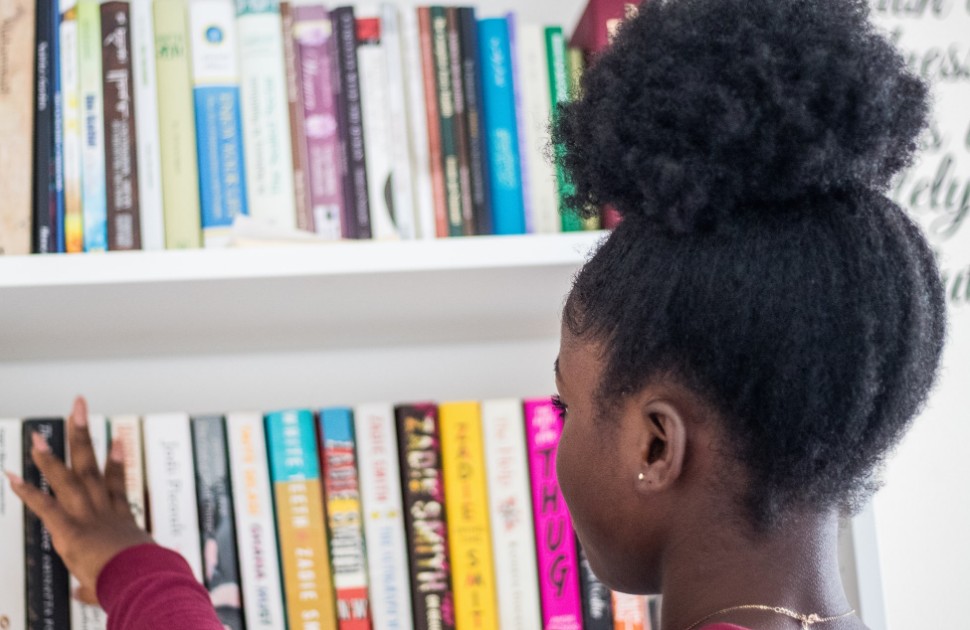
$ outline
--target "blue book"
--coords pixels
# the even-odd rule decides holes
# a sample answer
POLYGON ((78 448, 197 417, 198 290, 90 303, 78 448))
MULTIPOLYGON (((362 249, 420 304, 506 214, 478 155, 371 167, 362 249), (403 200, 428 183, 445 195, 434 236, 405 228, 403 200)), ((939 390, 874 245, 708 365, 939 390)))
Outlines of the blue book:
POLYGON ((510 41, 509 24, 505 17, 479 20, 478 29, 484 98, 483 109, 493 208, 493 232, 500 235, 524 234, 526 230, 518 128, 513 75, 513 63, 510 41))

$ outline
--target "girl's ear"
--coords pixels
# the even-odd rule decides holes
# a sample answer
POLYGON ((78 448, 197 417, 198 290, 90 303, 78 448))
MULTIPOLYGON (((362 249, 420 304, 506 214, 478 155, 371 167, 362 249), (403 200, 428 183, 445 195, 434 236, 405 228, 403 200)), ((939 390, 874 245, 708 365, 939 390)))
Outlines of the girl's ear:
POLYGON ((670 488, 681 476, 687 448, 687 436, 684 415, 677 405, 665 400, 650 400, 641 406, 640 432, 637 480, 639 491, 652 493, 670 488))

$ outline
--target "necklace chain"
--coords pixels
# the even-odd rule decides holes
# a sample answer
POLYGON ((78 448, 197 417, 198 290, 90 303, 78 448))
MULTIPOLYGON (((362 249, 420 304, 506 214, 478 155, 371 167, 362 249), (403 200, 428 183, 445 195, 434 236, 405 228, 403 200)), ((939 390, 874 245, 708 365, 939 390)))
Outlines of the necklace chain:
POLYGON ((699 627, 703 623, 715 617, 728 612, 744 610, 755 610, 771 612, 791 618, 802 623, 802 630, 809 630, 814 625, 833 621, 849 617, 857 613, 854 609, 840 615, 829 617, 822 617, 815 613, 805 615, 784 607, 769 606, 765 605, 752 604, 729 607, 710 614, 684 629, 687 630, 693 630, 699 627))

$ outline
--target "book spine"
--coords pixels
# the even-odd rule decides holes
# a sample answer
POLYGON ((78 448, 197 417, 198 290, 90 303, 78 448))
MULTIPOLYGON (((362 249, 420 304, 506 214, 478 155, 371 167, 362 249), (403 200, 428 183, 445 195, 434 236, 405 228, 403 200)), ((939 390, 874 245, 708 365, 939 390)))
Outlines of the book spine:
MULTIPOLYGON (((41 630, 70 627, 70 610, 69 575, 63 562, 54 549, 50 533, 37 516, 29 510, 24 511, 24 533, 26 564, 26 588, 27 626, 28 630, 41 630)), ((23 424, 23 478, 26 483, 39 487, 46 494, 52 493, 47 479, 32 461, 32 437, 35 432, 44 438, 54 456, 63 461, 65 457, 65 432, 64 419, 27 419, 23 424)))
POLYGON ((35 72, 36 0, 8 0, 0 4, 0 135, 4 140, 0 145, 0 190, 4 190, 4 203, 0 205, 0 255, 25 255, 32 252, 32 165, 24 156, 33 156, 35 72))
MULTIPOLYGON (((582 89, 581 85, 582 77, 585 72, 586 64, 583 51, 575 47, 569 47, 567 50, 567 69, 569 84, 569 100, 574 101, 580 98, 582 89)), ((593 231, 601 229, 601 221, 599 215, 595 215, 591 217, 581 219, 582 229, 588 231, 593 231)))
POLYGON ((612 597, 614 616, 614 630, 650 630, 651 624, 647 616, 648 600, 646 596, 635 595, 613 592, 612 597))
POLYGON ((162 250, 166 247, 160 147, 159 112, 157 82, 155 32, 152 0, 131 0, 131 13, 132 70, 134 85, 135 117, 137 138, 138 194, 140 210, 141 245, 144 250, 162 250))
POLYGON ((136 250, 141 248, 141 239, 135 105, 131 53, 131 27, 130 6, 127 1, 102 3, 101 8, 101 25, 103 42, 102 57, 104 108, 104 125, 107 197, 108 201, 108 250, 136 250))
POLYGON ((236 4, 239 53, 240 81, 249 213, 254 219, 272 227, 293 230, 297 226, 292 174, 293 170, 281 20, 278 0, 235 0, 236 4))
POLYGON ((440 408, 441 452, 450 549, 452 559, 456 628, 499 629, 498 618, 496 612, 495 577, 493 565, 484 453, 482 439, 482 422, 479 402, 443 403, 440 408))
POLYGON ((491 182, 495 210, 494 219, 494 230, 496 234, 522 234, 526 231, 518 140, 519 133, 517 128, 512 56, 509 36, 508 23, 505 18, 494 18, 480 21, 479 27, 483 76, 486 130, 489 153, 491 182))
POLYGON ((597 578, 581 545, 577 541, 578 549, 580 584, 583 602, 584 624, 584 630, 613 630, 614 625, 612 613, 612 604, 611 591, 597 578))
POLYGON ((446 200, 448 229, 447 236, 464 236, 464 217, 458 147, 455 94, 452 78, 451 58, 448 34, 447 10, 443 7, 434 6, 430 8, 431 32, 436 83, 436 95, 441 141, 441 151, 446 200))
POLYGON ((398 7, 391 3, 382 3, 380 9, 381 38, 384 52, 384 65, 386 72, 387 123, 392 176, 391 203, 394 225, 399 236, 407 240, 414 240, 417 236, 415 205, 415 175, 411 160, 411 131, 408 126, 407 87, 405 83, 404 51, 398 7))
POLYGON ((405 521, 409 547, 411 591, 413 599, 415 626, 416 630, 455 630, 455 614, 447 524, 437 408, 432 404, 398 406, 395 411, 399 447, 405 521))
POLYGON ((188 9, 186 0, 154 0, 154 38, 157 82, 160 160, 166 248, 171 249, 194 249, 202 246, 200 195, 200 186, 197 157, 197 141, 193 102, 191 63, 189 44, 188 9))
POLYGON ((371 624, 368 602, 367 564, 365 555, 353 415, 350 409, 325 409, 320 412, 321 448, 327 516, 329 526, 331 555, 339 629, 344 630, 370 630, 371 624))
POLYGON ((83 221, 83 211, 81 203, 81 148, 82 142, 78 26, 76 1, 68 0, 61 3, 60 46, 61 95, 63 118, 63 143, 64 219, 63 223, 64 239, 64 252, 69 253, 82 253, 84 248, 83 221))
POLYGON ((303 112, 303 103, 299 78, 297 47, 294 32, 294 8, 291 2, 285 0, 280 3, 280 9, 286 82, 287 101, 289 118, 290 142, 297 229, 311 233, 316 231, 312 208, 308 192, 307 177, 307 159, 303 112))
POLYGON ((336 627, 336 614, 328 548, 321 479, 313 414, 307 410, 270 413, 266 420, 267 443, 273 487, 288 626, 290 630, 308 630, 336 627))
MULTIPOLYGON (((107 616, 100 606, 85 604, 73 598, 70 600, 71 630, 105 630, 107 626, 107 616)), ((88 414, 88 430, 98 469, 103 471, 107 458, 109 436, 107 419, 101 414, 88 414)), ((80 586, 80 582, 72 575, 70 581, 70 589, 73 593, 80 586)), ((67 456, 69 461, 74 457, 68 448, 67 456)), ((69 431, 74 429, 70 426, 69 431)))
POLYGON ((144 417, 143 428, 146 483, 150 520, 150 529, 155 542, 180 554, 189 565, 196 579, 202 584, 203 577, 197 501, 195 487, 195 466, 189 417, 185 413, 153 414, 144 417))
POLYGON ((64 186, 64 105, 62 87, 61 52, 60 34, 61 30, 61 3, 57 0, 52 0, 53 6, 51 13, 52 23, 50 29, 51 43, 50 52, 53 80, 53 138, 52 159, 54 167, 53 186, 55 249, 57 253, 65 253, 65 232, 64 227, 65 209, 64 186))
POLYGON ((104 131, 101 14, 99 0, 79 0, 77 5, 79 46, 79 64, 82 116, 82 201, 84 252, 106 251, 108 246, 107 225, 107 200, 104 131))
POLYGON ((400 238, 394 222, 393 196, 389 193, 394 190, 393 163, 390 149, 392 145, 390 129, 391 125, 388 103, 388 73, 385 47, 382 37, 382 25, 379 17, 357 18, 357 52, 359 68, 361 105, 364 134, 372 239, 385 240, 400 238))
POLYGON ((190 47, 192 62, 193 89, 198 149, 198 168, 200 184, 201 213, 204 243, 207 247, 224 245, 228 240, 229 229, 237 215, 248 215, 247 174, 244 162, 240 83, 235 11, 231 0, 193 0, 189 3, 190 47))
POLYGON ((526 435, 529 452, 540 586, 544 627, 565 630, 580 630, 583 626, 583 613, 579 589, 577 553, 571 520, 557 480, 555 463, 558 444, 562 429, 562 420, 549 399, 525 401, 526 435))
POLYGON ((34 185, 33 200, 33 252, 43 254, 57 252, 55 174, 54 151, 54 70, 52 24, 56 10, 53 2, 46 1, 37 3, 35 30, 35 69, 36 73, 35 88, 33 178, 34 185))
POLYGON ((449 233, 447 190, 444 172, 444 161, 437 86, 437 76, 434 51, 434 40, 432 30, 431 11, 429 7, 418 7, 417 14, 424 98, 429 145, 429 171, 431 176, 435 231, 433 236, 429 234, 427 238, 438 237, 447 237, 449 233))
MULTIPOLYGON (((22 502, 13 492, 8 481, 4 478, 0 482, 0 556, 4 560, 0 567, 0 582, 5 586, 0 591, 0 625, 19 630, 27 627, 26 599, 25 548, 25 510, 22 502)), ((22 422, 17 419, 0 419, 0 470, 23 474, 22 422)))
POLYGON ((344 218, 347 214, 344 197, 344 167, 338 121, 333 33, 329 11, 321 5, 303 5, 294 7, 294 34, 297 58, 296 69, 301 104, 300 123, 304 130, 304 150, 307 160, 306 187, 317 234, 330 240, 338 240, 342 237, 344 218))
POLYGON ((339 129, 344 168, 344 237, 362 239, 371 239, 368 175, 366 165, 366 144, 361 101, 360 81, 357 52, 357 39, 356 20, 353 7, 345 6, 332 10, 331 15, 334 32, 334 41, 339 129))
POLYGON ((475 9, 471 7, 458 8, 458 14, 460 29, 460 49, 468 141, 471 200, 473 207, 474 233, 486 235, 495 233, 493 225, 493 203, 489 172, 490 168, 483 109, 484 105, 483 66, 480 54, 479 32, 475 9))
POLYGON ((358 470, 368 567, 371 610, 374 628, 385 630, 412 630, 414 626, 408 579, 408 559, 403 512, 403 503, 398 462, 398 446, 393 410, 389 405, 371 404, 354 408, 354 425, 358 457, 358 470))
MULTIPOLYGON (((562 27, 547 27, 545 32, 549 79, 552 124, 558 120, 559 105, 569 101, 570 94, 566 47, 562 27)), ((566 205, 566 198, 574 192, 574 188, 566 172, 559 162, 566 149, 561 144, 553 147, 557 162, 555 167, 559 194, 559 208, 562 231, 567 232, 581 231, 583 228, 581 218, 566 205)))
POLYGON ((620 23, 638 3, 632 3, 627 0, 592 0, 587 5, 573 33, 571 45, 581 49, 587 53, 597 53, 609 45, 620 23))
POLYGON ((535 225, 532 217, 535 211, 532 204, 531 186, 530 182, 531 172, 527 158, 529 149, 526 145, 526 132, 527 116, 523 82, 523 76, 519 19, 514 12, 508 12, 505 17, 508 25, 510 60, 512 71, 512 83, 514 96, 516 127, 518 134, 516 140, 520 158, 519 165, 519 178, 521 183, 525 233, 535 233, 535 225))
POLYGON ((145 468, 142 438, 142 430, 141 421, 139 416, 113 416, 109 422, 109 429, 111 441, 120 441, 124 457, 125 485, 126 497, 133 516, 138 526, 144 530, 147 526, 147 515, 145 491, 145 468))
POLYGON ((488 479, 488 497, 492 534, 500 626, 504 628, 541 628, 540 594, 538 589, 535 542, 523 413, 521 400, 491 400, 482 403, 482 421, 486 468, 488 479))
MULTIPOLYGON (((407 117, 409 131, 409 161, 412 171, 412 175, 415 215, 415 232, 417 238, 431 239, 436 237, 436 204, 432 179, 428 119, 428 104, 426 100, 421 31, 417 11, 411 8, 404 8, 400 13, 403 75, 406 92, 407 117)), ((397 7, 388 3, 387 7, 397 7)))
POLYGON ((256 413, 231 413, 226 418, 232 490, 236 507, 235 513, 243 602, 246 626, 250 630, 260 629, 271 630, 285 627, 285 618, 282 585, 278 561, 279 557, 263 417, 256 413))
POLYGON ((472 194, 470 141, 469 134, 468 113, 466 108, 461 35, 461 26, 458 7, 446 7, 447 44, 452 95, 454 102, 454 115, 453 119, 458 163, 459 186, 461 198, 462 230, 463 235, 475 235, 477 218, 474 214, 475 208, 472 194))
POLYGON ((234 503, 230 485, 225 423, 221 416, 194 417, 191 421, 193 449, 195 461, 195 484, 199 519, 198 524, 202 547, 205 551, 203 558, 204 581, 222 625, 229 630, 241 630, 245 628, 241 603, 242 598, 237 551, 234 515, 234 503))
POLYGON ((529 202, 531 212, 527 219, 535 233, 553 233, 561 231, 561 222, 558 211, 556 172, 544 153, 544 148, 550 144, 549 129, 551 108, 546 47, 543 29, 531 24, 517 23, 516 41, 518 48, 517 60, 520 68, 524 115, 526 123, 520 130, 522 137, 523 160, 529 173, 529 202))

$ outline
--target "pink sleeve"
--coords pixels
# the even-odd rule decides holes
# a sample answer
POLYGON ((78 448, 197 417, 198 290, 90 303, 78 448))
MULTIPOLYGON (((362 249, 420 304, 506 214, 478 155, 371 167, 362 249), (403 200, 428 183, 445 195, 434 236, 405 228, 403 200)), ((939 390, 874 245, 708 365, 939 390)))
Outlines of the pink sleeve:
POLYGON ((188 564, 177 553, 153 544, 147 544, 126 549, 113 558, 103 569, 98 579, 97 588, 98 598, 108 617, 108 630, 223 630, 205 588, 196 581, 188 564))

